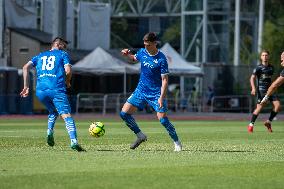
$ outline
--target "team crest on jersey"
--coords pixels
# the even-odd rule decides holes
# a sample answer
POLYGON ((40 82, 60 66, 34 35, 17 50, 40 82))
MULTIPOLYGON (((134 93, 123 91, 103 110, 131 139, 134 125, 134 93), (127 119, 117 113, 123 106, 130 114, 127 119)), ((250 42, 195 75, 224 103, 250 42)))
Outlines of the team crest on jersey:
POLYGON ((153 62, 157 64, 158 63, 158 59, 154 59, 153 62))

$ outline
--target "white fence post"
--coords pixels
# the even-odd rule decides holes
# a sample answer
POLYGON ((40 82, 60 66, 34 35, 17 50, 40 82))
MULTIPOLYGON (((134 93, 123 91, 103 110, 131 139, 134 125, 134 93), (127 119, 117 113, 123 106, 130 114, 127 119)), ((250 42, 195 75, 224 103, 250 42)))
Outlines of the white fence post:
POLYGON ((76 114, 80 113, 79 112, 79 103, 80 93, 77 94, 76 105, 76 114))
POLYGON ((105 115, 106 113, 106 109, 107 103, 106 105, 108 96, 106 93, 103 98, 103 110, 102 114, 105 115))

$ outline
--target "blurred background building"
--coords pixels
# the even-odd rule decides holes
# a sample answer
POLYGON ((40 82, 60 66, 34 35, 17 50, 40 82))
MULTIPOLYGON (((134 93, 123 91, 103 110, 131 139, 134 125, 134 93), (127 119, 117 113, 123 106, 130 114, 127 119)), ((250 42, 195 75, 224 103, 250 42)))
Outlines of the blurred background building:
MULTIPOLYGON (((160 39, 160 48, 167 43, 177 51, 186 63, 201 68, 202 74, 191 74, 183 72, 177 75, 173 74, 170 79, 170 84, 179 87, 180 100, 189 99, 193 87, 198 91, 200 101, 205 98, 208 87, 214 89, 214 95, 247 95, 250 89, 248 81, 253 68, 258 62, 258 53, 263 48, 274 48, 272 44, 264 43, 272 31, 264 32, 266 18, 277 22, 266 28, 272 28, 283 23, 282 14, 283 2, 279 0, 270 1, 260 0, 0 0, 0 29, 2 33, 0 40, 0 63, 2 71, 0 73, 1 95, 12 94, 7 89, 9 78, 3 75, 8 66, 15 70, 19 69, 36 54, 49 48, 50 42, 54 37, 59 36, 66 38, 70 42, 68 51, 71 57, 72 65, 77 63, 97 48, 102 48, 112 56, 126 62, 118 53, 123 48, 130 48, 134 50, 143 47, 142 39, 145 33, 152 31, 157 33, 160 39)), ((72 81, 73 86, 73 96, 82 93, 100 93, 104 94, 117 93, 129 93, 134 90, 140 75, 126 72, 122 74, 118 71, 117 73, 107 74, 96 72, 92 73, 76 73, 72 81)), ((14 82, 16 91, 12 91, 13 95, 18 94, 20 88, 21 72, 19 71, 18 82, 14 82)), ((280 53, 278 48, 276 53, 280 53)), ((33 103, 37 103, 34 98, 33 103)))

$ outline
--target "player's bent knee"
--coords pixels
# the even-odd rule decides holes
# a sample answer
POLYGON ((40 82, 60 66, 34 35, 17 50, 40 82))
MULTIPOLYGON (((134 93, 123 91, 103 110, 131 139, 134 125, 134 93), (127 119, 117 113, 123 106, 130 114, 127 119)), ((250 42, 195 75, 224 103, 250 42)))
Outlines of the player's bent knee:
POLYGON ((275 108, 276 111, 274 112, 280 112, 281 110, 281 106, 280 105, 276 107, 275 108))
POLYGON ((61 117, 64 119, 68 117, 71 117, 71 114, 69 113, 67 114, 61 114, 61 117))
POLYGON ((127 102, 123 105, 123 106, 121 111, 126 113, 129 114, 134 114, 132 113, 136 112, 137 108, 131 104, 127 102))
POLYGON ((125 120, 126 118, 126 113, 122 111, 121 110, 120 115, 121 119, 125 120))
POLYGON ((52 117, 57 118, 58 117, 58 113, 57 112, 53 112, 49 114, 48 117, 52 117))
POLYGON ((162 117, 163 118, 167 117, 167 115, 168 114, 164 113, 157 112, 157 117, 159 121, 162 117))

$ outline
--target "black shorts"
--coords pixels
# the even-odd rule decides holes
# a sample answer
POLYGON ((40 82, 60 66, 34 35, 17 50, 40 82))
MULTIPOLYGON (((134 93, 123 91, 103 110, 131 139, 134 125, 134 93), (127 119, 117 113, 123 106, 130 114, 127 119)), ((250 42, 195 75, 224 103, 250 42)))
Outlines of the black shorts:
MULTIPOLYGON (((260 104, 261 101, 266 94, 267 91, 258 91, 257 96, 257 104, 260 104)), ((271 102, 274 101, 279 101, 278 97, 276 96, 278 95, 271 95, 268 100, 271 102)))
POLYGON ((212 105, 212 101, 213 100, 209 99, 206 104, 208 105, 206 106, 211 106, 212 105))

